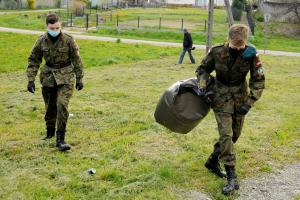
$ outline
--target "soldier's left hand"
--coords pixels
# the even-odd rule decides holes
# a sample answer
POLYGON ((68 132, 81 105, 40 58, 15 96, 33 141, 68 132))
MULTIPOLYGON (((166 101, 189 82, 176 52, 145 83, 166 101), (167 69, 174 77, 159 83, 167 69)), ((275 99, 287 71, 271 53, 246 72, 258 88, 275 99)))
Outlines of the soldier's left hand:
POLYGON ((238 108, 237 112, 238 114, 245 115, 248 113, 251 108, 251 106, 247 104, 243 104, 238 108))
POLYGON ((32 93, 36 92, 35 91, 35 85, 34 81, 29 81, 27 86, 27 90, 32 93))
POLYGON ((83 89, 83 83, 81 82, 77 82, 76 85, 76 89, 79 91, 83 89))

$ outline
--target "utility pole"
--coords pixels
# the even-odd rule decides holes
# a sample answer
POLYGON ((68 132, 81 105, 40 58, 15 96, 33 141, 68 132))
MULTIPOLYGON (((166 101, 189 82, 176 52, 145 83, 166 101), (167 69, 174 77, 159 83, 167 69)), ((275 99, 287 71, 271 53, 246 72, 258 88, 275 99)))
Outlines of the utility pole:
POLYGON ((213 21, 213 12, 214 0, 209 0, 208 15, 208 23, 207 34, 206 47, 206 51, 207 53, 210 48, 211 48, 212 44, 212 37, 213 21))
POLYGON ((234 24, 233 16, 232 13, 231 6, 229 0, 224 0, 226 8, 228 21, 229 25, 229 27, 234 24))

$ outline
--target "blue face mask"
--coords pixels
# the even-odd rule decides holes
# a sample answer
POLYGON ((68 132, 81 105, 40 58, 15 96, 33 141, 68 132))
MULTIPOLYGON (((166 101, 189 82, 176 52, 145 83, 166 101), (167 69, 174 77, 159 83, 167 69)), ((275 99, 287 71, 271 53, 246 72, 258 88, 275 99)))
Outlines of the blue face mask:
POLYGON ((57 37, 60 33, 60 31, 56 31, 50 30, 48 28, 48 33, 53 37, 57 37))

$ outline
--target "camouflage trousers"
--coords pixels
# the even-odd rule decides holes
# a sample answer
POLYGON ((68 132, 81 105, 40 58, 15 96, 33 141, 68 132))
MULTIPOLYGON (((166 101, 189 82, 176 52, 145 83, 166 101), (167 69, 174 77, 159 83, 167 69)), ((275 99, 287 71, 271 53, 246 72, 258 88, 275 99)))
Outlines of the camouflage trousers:
POLYGON ((68 107, 69 101, 73 93, 73 85, 63 84, 65 85, 56 85, 53 87, 42 87, 42 91, 43 97, 45 104, 45 110, 46 108, 45 117, 46 127, 49 128, 55 128, 56 124, 57 126, 57 131, 61 132, 65 132, 66 128, 67 121, 69 116, 68 107))
POLYGON ((212 154, 213 156, 217 157, 226 165, 231 166, 235 166, 236 160, 236 158, 234 150, 234 144, 238 139, 240 137, 244 121, 245 116, 243 115, 233 114, 229 113, 215 112, 215 117, 217 122, 219 134, 219 138, 218 142, 214 145, 214 150, 212 154))

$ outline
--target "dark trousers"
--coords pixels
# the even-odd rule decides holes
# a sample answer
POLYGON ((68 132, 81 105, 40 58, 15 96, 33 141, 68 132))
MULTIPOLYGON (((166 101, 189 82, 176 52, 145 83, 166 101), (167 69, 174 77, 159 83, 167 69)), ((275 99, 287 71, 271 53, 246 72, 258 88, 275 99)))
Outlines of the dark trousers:
POLYGON ((188 51, 189 57, 192 63, 195 64, 195 61, 192 54, 192 50, 189 48, 183 48, 179 58, 178 64, 182 64, 182 62, 184 58, 186 51, 188 51))
POLYGON ((69 116, 68 107, 69 101, 73 93, 73 85, 56 85, 53 87, 42 87, 42 93, 45 104, 46 114, 45 112, 45 117, 46 127, 49 128, 54 128, 57 124, 57 131, 61 132, 65 132, 66 128, 67 121, 69 116))

